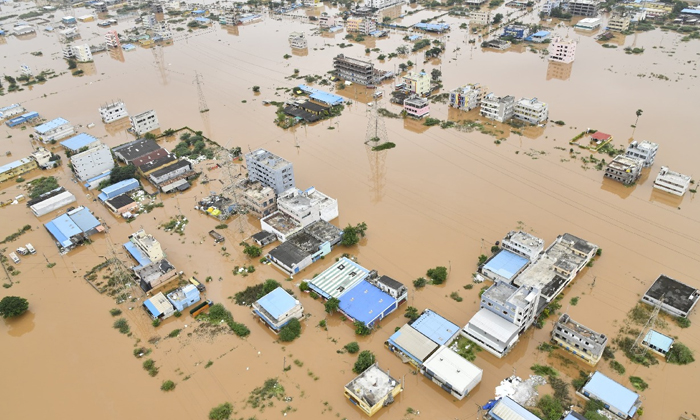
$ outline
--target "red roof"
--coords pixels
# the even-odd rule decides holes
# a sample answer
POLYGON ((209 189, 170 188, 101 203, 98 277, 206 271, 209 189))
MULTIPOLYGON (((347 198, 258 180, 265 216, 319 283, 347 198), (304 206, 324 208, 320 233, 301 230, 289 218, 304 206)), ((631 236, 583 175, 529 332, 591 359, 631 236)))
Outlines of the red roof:
POLYGON ((607 140, 613 136, 610 135, 599 131, 591 135, 591 137, 593 140, 597 140, 602 141, 607 140))
POLYGON ((133 160, 132 162, 134 166, 139 167, 156 159, 168 155, 168 151, 162 148, 160 148, 143 156, 133 160))

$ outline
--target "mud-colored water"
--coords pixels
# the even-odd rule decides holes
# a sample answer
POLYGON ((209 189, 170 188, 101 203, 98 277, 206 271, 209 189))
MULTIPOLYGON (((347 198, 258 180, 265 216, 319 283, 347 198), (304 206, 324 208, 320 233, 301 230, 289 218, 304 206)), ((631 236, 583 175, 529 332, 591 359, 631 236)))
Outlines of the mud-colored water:
MULTIPOLYGON (((364 143, 371 94, 353 85, 338 93, 354 101, 339 118, 285 131, 274 126, 274 108, 262 106, 261 100, 285 98, 282 90, 302 81, 287 79, 299 68, 299 75, 326 74, 336 53, 375 59, 380 52, 364 53, 364 47, 379 48, 385 54, 404 44, 402 32, 340 50, 345 34, 311 36, 312 25, 286 20, 196 32, 178 32, 173 46, 96 54, 82 78, 66 74, 29 89, 0 97, 3 103, 19 102, 49 119, 62 116, 112 147, 131 139, 123 122, 105 126, 99 121, 98 106, 120 97, 132 114, 155 108, 163 129, 188 125, 228 147, 267 148, 294 162, 299 187, 315 186, 340 201, 339 226, 365 221, 369 227, 367 238, 355 249, 338 249, 297 276, 293 283, 322 271, 343 251, 356 255, 360 263, 409 284, 432 266, 447 265, 451 271, 446 285, 411 292, 409 304, 421 310, 430 307, 461 326, 478 310, 478 287, 465 291, 478 256, 518 224, 551 243, 557 235, 568 231, 600 245, 604 255, 567 290, 562 311, 597 331, 615 337, 628 311, 661 272, 698 287, 700 215, 691 193, 680 199, 654 191, 651 185, 661 164, 696 176, 699 146, 690 127, 697 110, 697 41, 683 44, 677 34, 654 31, 616 39, 618 49, 605 49, 591 37, 558 25, 553 31, 579 39, 576 62, 562 69, 526 49, 496 53, 466 43, 474 36, 458 28, 461 18, 443 17, 454 29, 444 37, 448 50, 439 62, 423 64, 421 52, 377 64, 386 71, 410 60, 426 71, 440 67, 446 89, 478 81, 500 95, 535 96, 549 103, 551 119, 566 121, 565 126, 532 127, 515 134, 509 126, 495 124, 506 140, 496 145, 492 136, 424 126, 415 120, 386 120, 388 136, 398 147, 382 154, 368 154, 364 143), (633 139, 657 141, 661 146, 654 166, 633 189, 603 179, 601 171, 582 169, 580 160, 568 160, 568 140, 589 126, 612 134, 618 147, 633 139), (294 55, 286 42, 289 31, 304 30, 309 36, 308 55, 294 55), (202 73, 208 113, 200 114, 194 71, 202 73), (623 46, 645 47, 642 56, 625 55, 623 46), (465 299, 460 304, 447 296, 456 290, 465 299), (645 110, 634 133, 635 110, 645 110), (567 305, 573 295, 581 297, 577 306, 567 305), (254 85, 262 87, 260 96, 251 92, 254 85)), ((427 418, 476 418, 476 406, 492 398, 495 385, 514 372, 527 376, 532 363, 548 361, 535 347, 548 339, 549 328, 529 331, 509 356, 501 360, 481 352, 475 363, 484 370, 483 381, 470 397, 458 403, 383 348, 383 343, 405 320, 400 312, 390 315, 370 337, 358 339, 337 315, 329 319, 327 332, 315 326, 325 315, 322 305, 303 293, 300 298, 310 316, 299 341, 283 346, 243 308, 228 301, 237 291, 270 277, 283 281, 285 275, 242 256, 237 244, 260 228, 254 218, 233 219, 225 232, 228 258, 207 234, 218 222, 193 210, 197 198, 221 188, 222 171, 204 171, 213 182, 164 199, 165 205, 129 224, 116 219, 72 179, 65 166, 50 172, 110 226, 109 233, 96 236, 94 243, 61 256, 42 226, 52 215, 37 220, 23 204, 0 209, 2 238, 26 223, 34 228, 8 248, 31 242, 39 253, 22 259, 14 285, 0 293, 29 298, 31 313, 0 325, 3 377, 15 378, 0 385, 4 412, 8 418, 67 417, 203 419, 210 408, 226 400, 236 405, 236 417, 251 417, 256 410, 242 408, 249 391, 276 375, 293 398, 288 418, 365 418, 343 395, 341 387, 352 379, 353 356, 335 353, 347 342, 356 341, 376 354, 380 364, 407 385, 395 404, 379 412, 378 418, 399 419, 410 406, 427 418), (129 338, 112 329, 114 300, 98 294, 81 277, 110 254, 110 243, 123 261, 129 261, 121 247, 128 234, 142 227, 155 235, 178 270, 215 280, 207 285, 207 298, 223 303, 253 331, 245 341, 231 335, 199 336, 189 316, 168 320, 156 329, 140 307, 140 300, 120 305, 134 332, 129 338), (137 339, 150 348, 161 373, 150 378, 131 353, 137 339), (181 213, 190 219, 183 237, 158 231, 157 224, 181 213), (256 272, 245 278, 231 275, 232 266, 255 264, 256 272), (177 389, 168 395, 158 389, 164 379, 177 381, 177 389), (165 338, 175 327, 183 330, 178 338, 165 338), (146 342, 155 336, 163 338, 156 346, 146 342)), ((700 411, 693 394, 699 363, 683 367, 664 364, 648 368, 627 363, 617 352, 628 373, 620 377, 602 361, 597 368, 629 387, 628 375, 641 376, 651 387, 642 393, 646 418, 663 419, 700 411)), ((31 39, 8 38, 0 47, 2 72, 16 74, 21 64, 67 72, 56 36, 41 32, 31 39), (42 50, 42 58, 27 53, 42 50)), ((3 127, 1 164, 26 156, 33 148, 26 131, 3 127)), ((430 116, 444 120, 477 119, 477 115, 434 104, 430 116)), ((684 330, 671 327, 666 331, 699 352, 700 336, 696 325, 684 330)), ((84 42, 98 43, 106 31, 91 23, 79 25, 84 42)), ((11 180, 0 186, 3 200, 25 192, 11 180)), ((278 418, 286 404, 280 401, 257 418, 278 418)), ((578 371, 551 358, 548 362, 573 377, 578 371)), ((399 107, 384 101, 381 106, 398 113, 399 107)), ((117 28, 121 32, 132 25, 122 21, 117 28)), ((46 174, 35 170, 27 179, 46 174)))

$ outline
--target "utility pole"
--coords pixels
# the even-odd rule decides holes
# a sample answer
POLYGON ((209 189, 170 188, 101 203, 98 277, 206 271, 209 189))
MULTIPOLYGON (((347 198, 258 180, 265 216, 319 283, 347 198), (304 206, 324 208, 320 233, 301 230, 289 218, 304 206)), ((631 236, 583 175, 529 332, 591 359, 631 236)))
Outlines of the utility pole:
POLYGON ((195 80, 194 82, 197 86, 198 95, 199 103, 199 109, 200 113, 204 113, 209 111, 203 92, 202 88, 203 84, 202 76, 195 70, 195 80))

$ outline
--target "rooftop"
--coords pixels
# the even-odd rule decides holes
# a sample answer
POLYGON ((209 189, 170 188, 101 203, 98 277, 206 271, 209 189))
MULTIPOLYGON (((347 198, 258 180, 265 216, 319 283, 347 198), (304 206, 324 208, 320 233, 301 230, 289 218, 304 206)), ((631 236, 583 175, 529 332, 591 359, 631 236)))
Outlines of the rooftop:
POLYGON ((423 107, 428 105, 429 103, 427 99, 426 98, 416 97, 411 97, 404 100, 404 105, 414 106, 415 107, 423 107))
POLYGON ((81 133, 71 138, 60 143, 64 147, 72 151, 77 151, 84 147, 86 147, 93 143, 98 141, 98 139, 88 134, 84 133, 81 133))
POLYGON ((580 336, 584 337, 596 344, 603 344, 607 342, 607 338, 604 334, 598 333, 572 320, 568 314, 563 314, 558 321, 558 323, 573 331, 580 336))
POLYGON ((136 245, 129 241, 123 244, 124 247, 131 256, 136 260, 138 264, 138 268, 151 264, 151 261, 136 245))
POLYGON ((567 415, 563 420, 588 420, 580 414, 574 411, 569 412, 567 415))
POLYGON ((167 294, 167 298, 171 301, 184 301, 188 299, 188 297, 194 297, 199 295, 199 291, 197 290, 196 286, 192 284, 187 285, 177 289, 167 294))
POLYGON ((281 169, 292 163, 266 150, 262 149, 258 149, 254 151, 249 153, 245 157, 246 161, 254 161, 258 163, 271 169, 281 169))
POLYGON ((274 237, 276 240, 276 235, 273 233, 265 231, 261 231, 251 236, 254 240, 261 241, 265 240, 270 237, 274 237))
POLYGON ((309 283, 330 297, 338 298, 347 290, 367 277, 370 271, 347 258, 342 257, 330 267, 314 278, 309 283))
POLYGON ((4 173, 10 170, 18 167, 32 162, 32 159, 28 158, 24 158, 19 160, 0 166, 0 173, 4 173))
POLYGON ((286 313, 290 311, 295 307, 300 304, 298 301, 281 287, 278 287, 271 292, 259 299, 256 303, 268 313, 276 320, 286 313))
POLYGON ((666 352, 669 351, 674 341, 674 339, 658 332, 654 330, 650 330, 643 340, 646 343, 658 349, 660 349, 666 352))
POLYGON ((266 223, 279 232, 285 235, 296 231, 300 228, 300 224, 296 220, 289 216, 281 212, 278 211, 262 219, 266 223))
POLYGON ((440 346, 416 330, 408 324, 405 324, 389 338, 389 341, 396 346, 409 355, 422 362, 440 346))
POLYGON ((482 308, 471 318, 468 324, 473 326, 487 333, 501 343, 508 343, 509 339, 517 332, 518 326, 512 323, 486 308, 482 308))
POLYGON ((160 292, 148 300, 144 301, 144 306, 146 307, 153 317, 157 317, 166 312, 174 310, 171 304, 162 292, 160 292))
POLYGON ((672 171, 666 167, 662 167, 658 175, 657 176, 656 181, 663 181, 675 184, 681 186, 686 186, 690 184, 691 178, 690 176, 682 174, 678 172, 672 171))
POLYGON ((639 400, 639 395, 615 381, 609 378, 600 372, 596 371, 589 380, 582 388, 582 392, 588 392, 600 399, 604 403, 616 408, 622 410, 632 418, 638 409, 636 405, 639 400))
POLYGON ((68 121, 62 118, 57 118, 52 120, 38 126, 34 127, 35 131, 40 134, 43 134, 57 128, 61 126, 69 123, 68 121))
POLYGON ((310 253, 300 248, 292 242, 287 241, 269 251, 269 255, 273 258, 290 267, 299 263, 311 255, 310 253))
POLYGON ((169 173, 182 168, 187 167, 191 169, 191 163, 185 160, 180 160, 180 161, 157 170, 149 175, 154 178, 158 178, 163 176, 169 173))
POLYGON ((657 143, 650 142, 650 141, 645 140, 640 142, 633 141, 628 147, 628 149, 641 149, 645 151, 653 151, 658 150, 659 146, 657 143))
POLYGON ((113 148, 113 151, 120 154, 125 160, 130 161, 159 149, 161 147, 153 140, 143 138, 145 139, 139 139, 113 148))
POLYGON ((350 317, 357 321, 361 321, 367 325, 371 325, 374 321, 392 307, 396 305, 396 300, 386 293, 382 291, 365 280, 362 280, 347 290, 340 298, 340 309, 350 317))
POLYGON ((598 131, 591 135, 591 137, 593 140, 604 141, 610 139, 612 136, 609 134, 598 131))
POLYGON ((515 275, 524 267, 529 263, 528 259, 513 253, 507 250, 501 250, 500 252, 485 264, 483 268, 491 271, 511 281, 515 275))
POLYGON ((293 244, 307 253, 311 254, 319 250, 319 246, 323 243, 319 240, 305 231, 306 230, 302 230, 293 234, 288 237, 286 243, 291 243, 293 244))
POLYGON ((169 152, 165 149, 161 147, 153 151, 133 160, 134 166, 139 167, 155 160, 161 158, 168 156, 169 152))
POLYGON ((438 314, 428 309, 426 309, 419 318, 412 322, 411 326, 416 330, 434 342, 440 345, 444 345, 452 339, 461 329, 455 324, 449 321, 438 314))
POLYGON ((449 348, 442 345, 437 351, 424 362, 423 366, 442 379, 452 387, 461 393, 476 379, 480 379, 483 373, 482 369, 476 366, 449 348))
POLYGON ((337 61, 343 61, 356 66, 371 68, 373 67, 373 63, 365 61, 350 57, 348 57, 343 54, 340 54, 334 58, 334 62, 337 61))
POLYGON ((375 363, 344 387, 357 397, 372 407, 393 391, 398 382, 387 373, 381 370, 376 363, 375 363))
POLYGON ((542 239, 538 238, 531 234, 523 231, 510 231, 504 239, 509 241, 520 245, 527 248, 534 248, 543 245, 544 241, 542 239))
POLYGON ((536 98, 529 98, 523 97, 516 103, 521 106, 525 106, 531 108, 543 108, 547 106, 547 104, 541 101, 540 101, 536 98))
POLYGON ((376 282, 381 283, 392 289, 399 289, 405 286, 400 282, 395 280, 385 275, 382 275, 376 282))
POLYGON ((173 155, 169 154, 146 163, 142 163, 141 165, 137 165, 136 161, 144 158, 147 156, 151 155, 151 153, 143 156, 139 158, 133 160, 134 166, 139 166, 141 171, 145 173, 156 169, 173 162, 178 159, 173 155))
POLYGON ((343 231, 339 228, 324 220, 320 220, 307 225, 303 230, 308 233, 317 239, 323 242, 329 242, 332 244, 339 241, 341 239, 343 231))
POLYGON ((662 274, 656 280, 644 295, 659 301, 663 296, 663 303, 684 312, 688 312, 696 303, 700 295, 697 289, 694 288, 662 274))
POLYGON ((120 189, 129 187, 133 189, 138 188, 139 184, 135 178, 128 178, 130 179, 123 180, 115 184, 106 187, 101 190, 102 193, 108 195, 119 191, 120 189))
POLYGON ((542 30, 533 34, 532 37, 544 37, 550 35, 551 32, 542 30))
POLYGON ((493 408, 489 412, 490 416, 497 420, 538 420, 538 417, 507 396, 505 396, 499 400, 493 408))

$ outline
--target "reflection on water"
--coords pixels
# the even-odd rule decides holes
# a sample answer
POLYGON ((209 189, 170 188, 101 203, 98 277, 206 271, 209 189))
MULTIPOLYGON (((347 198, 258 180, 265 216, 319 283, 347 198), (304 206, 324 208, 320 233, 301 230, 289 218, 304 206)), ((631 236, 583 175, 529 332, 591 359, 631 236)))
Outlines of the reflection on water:
POLYGON ((617 181, 611 179, 603 175, 602 171, 596 171, 599 172, 602 179, 601 189, 605 191, 610 192, 618 196, 623 199, 629 197, 632 193, 637 187, 637 184, 629 186, 617 181))
POLYGON ((649 201, 659 203, 668 206, 676 208, 680 207, 684 197, 680 196, 656 189, 657 188, 653 188, 650 196, 649 201))
POLYGON ((292 48, 290 47, 292 55, 300 57, 304 57, 309 55, 309 51, 308 48, 300 49, 296 48, 292 48))
POLYGON ((3 320, 7 328, 7 332, 9 336, 15 337, 19 337, 33 330, 35 326, 34 319, 35 315, 32 311, 27 311, 22 315, 18 317, 3 320))
POLYGON ((561 63, 549 61, 547 67, 546 80, 557 79, 567 81, 571 76, 572 68, 574 63, 561 63))

